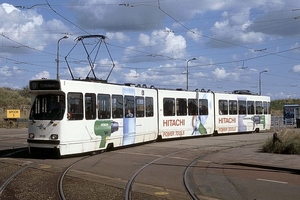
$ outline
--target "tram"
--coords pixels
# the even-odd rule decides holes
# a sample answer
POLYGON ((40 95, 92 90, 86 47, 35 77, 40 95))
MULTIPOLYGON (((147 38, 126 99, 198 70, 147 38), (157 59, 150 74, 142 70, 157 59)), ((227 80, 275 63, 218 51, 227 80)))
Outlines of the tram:
POLYGON ((28 125, 28 144, 29 152, 39 149, 54 149, 62 156, 102 150, 113 147, 118 147, 162 139, 230 133, 259 131, 270 129, 270 97, 254 95, 247 91, 235 91, 231 93, 217 93, 201 90, 190 91, 161 89, 143 84, 116 84, 108 83, 109 77, 115 65, 110 54, 105 41, 106 37, 102 35, 88 35, 76 37, 76 43, 65 58, 72 80, 52 79, 29 80, 29 90, 31 94, 31 108, 28 125), (85 79, 76 79, 72 72, 71 63, 76 63, 79 54, 71 55, 78 43, 82 44, 90 66, 90 70, 85 79), (112 68, 105 79, 97 79, 95 71, 96 63, 101 44, 105 45, 112 63, 112 68), (84 40, 93 39, 94 48, 90 43, 84 40))
POLYGON ((30 151, 41 148, 58 150, 60 156, 103 150, 112 147, 118 147, 162 139, 231 133, 246 132, 257 132, 270 129, 271 118, 270 111, 270 97, 256 95, 243 91, 235 91, 231 93, 218 93, 201 90, 190 91, 163 89, 156 88, 152 86, 128 84, 113 84, 99 81, 39 79, 41 80, 30 80, 29 85, 31 96, 31 108, 28 125, 28 147, 30 151))

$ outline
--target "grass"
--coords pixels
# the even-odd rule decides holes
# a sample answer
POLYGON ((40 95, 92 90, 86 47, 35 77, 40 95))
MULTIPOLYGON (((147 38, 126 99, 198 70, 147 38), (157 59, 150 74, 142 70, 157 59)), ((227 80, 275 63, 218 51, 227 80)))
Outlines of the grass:
POLYGON ((273 153, 284 154, 300 154, 300 129, 282 129, 281 131, 277 133, 277 138, 279 139, 274 139, 274 134, 272 138, 268 138, 268 140, 264 143, 263 148, 263 152, 273 153))
POLYGON ((0 89, 0 121, 7 117, 6 112, 7 110, 11 109, 15 109, 20 110, 21 118, 27 118, 29 114, 30 108, 30 96, 28 90, 26 87, 22 89, 1 88, 0 89))

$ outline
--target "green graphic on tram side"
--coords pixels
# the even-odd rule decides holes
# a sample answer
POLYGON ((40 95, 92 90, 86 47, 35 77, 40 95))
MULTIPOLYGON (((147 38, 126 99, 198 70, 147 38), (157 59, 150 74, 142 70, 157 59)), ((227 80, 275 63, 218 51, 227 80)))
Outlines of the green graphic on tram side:
POLYGON ((201 134, 207 134, 207 130, 206 129, 200 121, 200 123, 198 129, 198 130, 200 133, 201 134))
POLYGON ((207 134, 207 131, 203 124, 201 120, 201 116, 196 116, 192 118, 193 122, 193 131, 192 135, 207 134))
POLYGON ((260 115, 262 116, 254 116, 252 119, 255 125, 256 124, 262 124, 264 129, 265 129, 265 115, 260 115))
POLYGON ((96 135, 100 135, 102 137, 101 139, 100 148, 101 148, 105 147, 107 139, 107 137, 111 136, 112 133, 118 131, 119 127, 119 126, 118 122, 116 122, 109 120, 99 120, 95 122, 94 127, 94 131, 96 135))

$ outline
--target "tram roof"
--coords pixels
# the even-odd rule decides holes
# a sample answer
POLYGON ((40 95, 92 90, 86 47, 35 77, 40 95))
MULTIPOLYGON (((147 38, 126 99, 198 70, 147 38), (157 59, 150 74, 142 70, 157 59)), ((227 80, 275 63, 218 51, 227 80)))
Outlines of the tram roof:
POLYGON ((107 37, 103 35, 85 35, 83 36, 79 36, 75 39, 78 40, 79 40, 79 41, 86 38, 99 38, 104 39, 107 37))

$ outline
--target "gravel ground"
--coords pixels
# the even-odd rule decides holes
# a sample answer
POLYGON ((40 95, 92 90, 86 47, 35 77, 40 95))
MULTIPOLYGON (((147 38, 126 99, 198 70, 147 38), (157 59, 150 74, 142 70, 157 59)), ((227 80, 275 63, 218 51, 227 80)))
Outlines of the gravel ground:
MULTIPOLYGON (((61 173, 57 172, 51 172, 39 169, 33 168, 28 168, 12 180, 8 185, 0 196, 0 200, 55 200, 59 199, 57 188, 58 179, 61 173)), ((124 199, 125 193, 124 188, 118 188, 98 183, 93 182, 78 178, 70 177, 66 176, 63 182, 64 195, 66 199, 87 200, 85 199, 94 200, 120 200, 124 199)), ((21 168, 21 166, 13 164, 7 163, 0 163, 0 177, 1 185, 11 175, 13 174, 21 168)), ((132 192, 132 200, 161 200, 165 198, 140 193, 132 192)))

